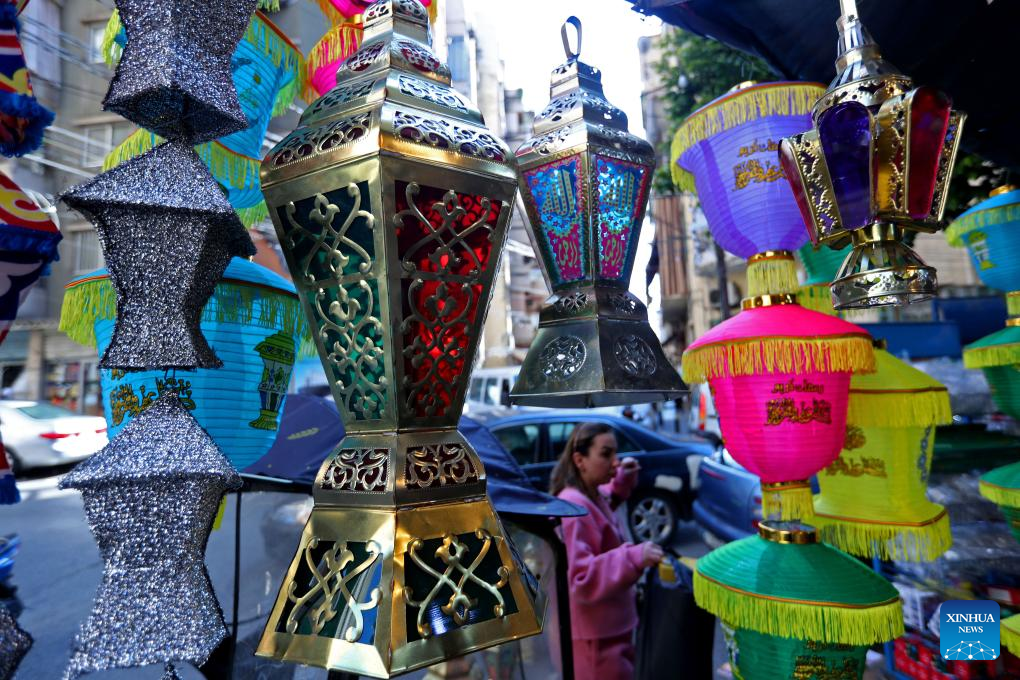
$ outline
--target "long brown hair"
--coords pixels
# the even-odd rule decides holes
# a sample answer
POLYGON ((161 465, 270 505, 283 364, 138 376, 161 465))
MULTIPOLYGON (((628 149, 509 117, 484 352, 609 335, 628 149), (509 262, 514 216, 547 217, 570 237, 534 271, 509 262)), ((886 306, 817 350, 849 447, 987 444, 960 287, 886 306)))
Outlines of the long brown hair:
POLYGON ((601 422, 581 422, 576 425, 572 431, 552 473, 550 481, 550 492, 554 495, 559 494, 564 488, 573 487, 591 496, 593 491, 587 488, 573 459, 574 451, 580 452, 583 456, 587 456, 595 438, 601 434, 614 432, 610 426, 601 422))

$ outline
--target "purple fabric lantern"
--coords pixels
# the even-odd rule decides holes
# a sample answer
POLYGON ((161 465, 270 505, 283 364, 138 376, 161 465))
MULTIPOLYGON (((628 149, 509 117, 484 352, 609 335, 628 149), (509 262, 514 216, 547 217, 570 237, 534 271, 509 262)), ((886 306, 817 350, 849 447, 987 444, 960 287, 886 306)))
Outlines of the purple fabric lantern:
POLYGON ((701 108, 689 117, 677 132, 672 145, 674 180, 682 189, 696 189, 714 239, 727 251, 745 259, 766 251, 795 250, 805 243, 808 236, 777 154, 782 138, 810 129, 812 106, 825 89, 820 83, 780 82, 741 86, 701 108))

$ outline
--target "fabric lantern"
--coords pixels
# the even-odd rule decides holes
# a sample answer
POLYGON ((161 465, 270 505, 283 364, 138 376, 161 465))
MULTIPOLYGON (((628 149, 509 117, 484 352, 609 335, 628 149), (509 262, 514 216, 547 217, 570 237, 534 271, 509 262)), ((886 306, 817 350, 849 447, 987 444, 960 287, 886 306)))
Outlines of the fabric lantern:
POLYGON ((850 251, 849 246, 841 250, 835 250, 826 247, 816 248, 810 242, 799 249, 798 254, 805 270, 806 278, 797 291, 797 302, 806 308, 830 314, 834 313, 829 285, 836 275, 840 265, 850 251))
POLYGON ((3 52, 0 56, 0 154, 7 156, 21 156, 37 149, 42 142, 44 129, 52 123, 54 114, 39 103, 34 94, 19 35, 20 28, 18 16, 27 4, 29 0, 0 0, 0 40, 3 44, 3 52))
POLYGON ((927 501, 926 490, 935 446, 935 426, 952 422, 948 391, 942 384, 893 356, 879 344, 876 348, 876 373, 854 376, 851 381, 847 433, 841 456, 817 476, 821 492, 814 497, 815 516, 812 522, 818 528, 823 541, 854 555, 892 560, 932 561, 950 547, 952 540, 946 508, 927 501))
MULTIPOLYGON (((798 523, 762 521, 758 534, 725 545, 698 559, 695 572, 694 593, 698 605, 717 616, 731 627, 775 637, 834 645, 866 646, 896 638, 904 632, 902 605, 897 590, 887 581, 856 559, 818 541, 815 529, 798 523)), ((751 637, 757 653, 773 652, 759 639, 751 637)), ((759 668, 765 675, 748 677, 777 677, 774 668, 759 668)), ((753 666, 743 659, 737 666, 750 670, 753 666)))
POLYGON ((173 392, 168 392, 130 423, 118 437, 61 479, 60 488, 81 490, 86 517, 105 564, 92 611, 75 640, 65 678, 71 680, 89 672, 184 660, 201 666, 228 633, 204 563, 205 548, 221 498, 227 490, 241 488, 241 478, 173 392))
MULTIPOLYGON (((26 299, 31 288, 48 269, 48 265, 58 257, 57 246, 62 237, 55 224, 9 177, 0 172, 0 344, 4 341, 22 303, 26 299)), ((16 503, 19 497, 10 465, 0 443, 0 505, 16 503)))
POLYGON ((17 621, 7 607, 0 605, 0 680, 12 680, 21 661, 31 648, 34 642, 31 636, 19 626, 17 621))
POLYGON ((836 309, 906 304, 930 298, 937 292, 936 272, 902 242, 905 231, 932 232, 939 230, 965 115, 952 109, 950 97, 932 87, 918 86, 882 58, 879 49, 859 19, 855 0, 841 0, 842 14, 836 25, 839 33, 837 75, 813 109, 813 129, 784 139, 780 146, 780 158, 813 242, 839 249, 852 242, 853 246, 831 286, 833 303, 836 309))
POLYGON ((673 181, 683 190, 696 191, 714 240, 725 250, 749 261, 747 274, 749 295, 796 293, 797 287, 795 263, 792 252, 808 240, 792 193, 776 156, 780 139, 809 129, 811 108, 824 89, 821 84, 796 82, 745 83, 699 109, 688 117, 676 132, 671 147, 673 181))
POLYGON ((868 646, 820 642, 768 635, 745 629, 736 629, 723 622, 721 626, 733 675, 736 680, 814 679, 837 678, 841 680, 860 680, 865 670, 868 646))
POLYGON ((377 677, 390 677, 471 651, 541 632, 545 600, 513 549, 487 497, 485 471, 477 454, 457 428, 516 193, 516 166, 508 147, 485 127, 477 107, 456 108, 449 70, 431 50, 428 12, 415 0, 385 0, 366 8, 363 46, 339 68, 337 88, 375 88, 374 96, 307 108, 299 125, 263 159, 262 178, 266 200, 347 434, 320 466, 313 492, 315 503, 260 640, 257 655, 377 677), (405 57, 376 60, 379 53, 405 57))
MULTIPOLYGON (((200 329, 224 364, 223 369, 202 369, 168 376, 164 371, 121 371, 101 369, 100 376, 109 437, 115 437, 129 422, 163 394, 177 391, 184 405, 239 470, 261 457, 273 445, 294 360, 307 332, 293 284, 265 268, 241 258, 233 258, 201 313, 200 329)), ((59 328, 78 343, 96 347, 102 356, 111 341, 116 321, 115 293, 105 268, 72 280, 66 286, 59 328)))
MULTIPOLYGON (((272 117, 285 114, 303 87, 304 62, 300 52, 283 32, 263 12, 255 12, 231 59, 232 80, 248 126, 244 129, 196 147, 196 152, 210 170, 217 182, 226 188, 228 199, 247 228, 265 219, 268 215, 259 184, 259 166, 265 134, 272 117)), ((163 138, 147 130, 137 130, 111 151, 104 161, 103 169, 108 170, 151 149, 163 142, 163 138)), ((103 45, 104 58, 111 67, 117 64, 127 37, 115 11, 108 22, 103 45)))
POLYGON ((1011 653, 1020 657, 1020 613, 1010 617, 1003 619, 1000 624, 1000 637, 1001 645, 1011 653))
POLYGON ((1020 541, 1020 461, 991 470, 983 475, 979 481, 979 490, 982 496, 997 504, 1003 512, 1011 531, 1016 538, 1020 541))
POLYGON ((836 460, 844 439, 851 373, 875 370, 870 336, 863 329, 838 318, 804 309, 792 301, 794 297, 768 295, 744 301, 744 311, 711 329, 688 347, 682 358, 682 374, 686 382, 709 382, 717 408, 723 440, 730 454, 747 469, 761 478, 764 516, 776 519, 807 519, 813 512, 809 477, 836 460))
POLYGON ((569 48, 566 23, 561 32, 568 61, 552 72, 551 103, 535 118, 534 133, 516 152, 520 167, 521 194, 530 219, 528 228, 553 295, 541 311, 538 332, 527 353, 509 399, 517 405, 587 407, 662 401, 679 396, 685 388, 650 326, 645 305, 628 290, 656 157, 650 144, 628 132, 627 116, 604 98, 600 71, 579 60, 581 24, 575 16, 566 21, 577 28, 577 50, 569 48))

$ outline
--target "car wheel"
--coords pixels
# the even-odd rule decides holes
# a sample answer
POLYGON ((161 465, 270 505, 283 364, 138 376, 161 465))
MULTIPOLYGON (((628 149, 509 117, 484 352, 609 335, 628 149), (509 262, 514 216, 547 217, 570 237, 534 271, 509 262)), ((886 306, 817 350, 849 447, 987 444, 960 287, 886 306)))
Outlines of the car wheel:
POLYGON ((8 447, 3 450, 6 454, 8 464, 10 467, 12 472, 16 477, 21 472, 22 468, 21 463, 17 456, 8 447))
POLYGON ((635 540, 639 542, 652 541, 664 545, 674 534, 677 518, 677 510, 674 502, 666 496, 658 494, 650 494, 639 498, 630 504, 628 516, 631 532, 635 540))

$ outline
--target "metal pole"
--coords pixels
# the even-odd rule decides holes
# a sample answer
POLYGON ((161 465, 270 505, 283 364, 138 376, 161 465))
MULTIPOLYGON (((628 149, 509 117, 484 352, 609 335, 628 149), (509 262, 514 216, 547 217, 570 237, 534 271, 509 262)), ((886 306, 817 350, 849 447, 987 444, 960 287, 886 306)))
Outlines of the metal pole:
POLYGON ((852 16, 855 17, 859 17, 859 16, 856 4, 856 0, 840 0, 841 12, 843 16, 848 17, 852 16))

